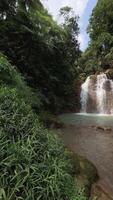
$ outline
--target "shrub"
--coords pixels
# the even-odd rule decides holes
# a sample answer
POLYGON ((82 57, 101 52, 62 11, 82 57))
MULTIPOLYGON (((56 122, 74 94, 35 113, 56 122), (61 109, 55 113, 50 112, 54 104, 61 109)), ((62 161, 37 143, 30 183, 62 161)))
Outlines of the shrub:
POLYGON ((11 65, 7 59, 7 57, 0 53, 0 83, 10 86, 15 86, 21 88, 21 89, 26 87, 23 79, 19 73, 14 66, 11 65))
MULTIPOLYGON (((0 69, 2 73, 3 77, 0 86, 0 152, 0 199, 5 200, 71 200, 77 200, 75 199, 82 195, 76 194, 74 183, 72 176, 72 167, 69 160, 67 153, 62 142, 56 137, 54 133, 49 132, 40 125, 37 115, 33 113, 31 106, 24 95, 22 95, 22 92, 14 80, 16 78, 12 76, 13 72, 12 72, 13 68, 10 69, 11 65, 6 61, 8 60, 0 55, 0 69)), ((15 75, 18 72, 14 71, 15 75)))
POLYGON ((30 106, 20 97, 20 95, 15 88, 11 89, 6 87, 1 87, 0 90, 0 125, 4 132, 8 134, 9 137, 11 135, 15 137, 21 135, 29 134, 29 133, 31 130, 35 121, 35 117, 32 111, 30 106))
POLYGON ((1 128, 0 143, 0 184, 2 199, 6 200, 21 199, 46 199, 51 200, 55 199, 58 200, 67 198, 70 199, 71 194, 74 193, 74 187, 73 180, 71 176, 71 167, 68 161, 64 146, 63 145, 54 134, 50 133, 46 130, 41 127, 37 118, 32 111, 30 107, 24 101, 24 99, 21 99, 16 89, 11 89, 4 87, 0 89, 0 124, 1 128))
POLYGON ((24 98, 24 102, 25 100, 29 105, 30 103, 32 107, 39 110, 42 105, 41 98, 42 100, 42 97, 38 90, 34 90, 34 89, 27 86, 23 78, 19 72, 17 71, 16 67, 12 66, 9 62, 7 58, 7 57, 0 53, 0 83, 1 87, 3 85, 7 87, 7 86, 11 88, 12 86, 12 88, 16 87, 18 90, 18 94, 19 92, 20 96, 24 98))
POLYGON ((0 184, 2 195, 2 199, 6 200, 17 199, 36 199, 59 200, 68 198, 69 200, 73 190, 73 181, 69 172, 69 167, 64 153, 64 149, 60 143, 54 138, 46 133, 41 129, 38 134, 33 135, 28 137, 26 141, 19 140, 15 142, 7 139, 2 133, 0 139, 0 156, 1 160, 0 167, 0 184), (60 150, 57 146, 61 145, 60 150), (57 148, 55 152, 55 147, 57 148))

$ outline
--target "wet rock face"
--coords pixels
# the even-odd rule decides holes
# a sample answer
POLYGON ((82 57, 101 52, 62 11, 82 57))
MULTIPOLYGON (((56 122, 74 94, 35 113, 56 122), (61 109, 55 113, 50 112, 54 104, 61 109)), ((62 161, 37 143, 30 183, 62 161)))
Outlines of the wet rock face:
POLYGON ((113 69, 107 69, 105 72, 105 73, 109 79, 113 79, 113 69))
POLYGON ((92 113, 96 112, 96 81, 97 81, 95 76, 91 76, 88 90, 89 90, 88 98, 87 107, 87 112, 92 113))
POLYGON ((106 81, 103 85, 103 89, 107 92, 111 91, 111 87, 110 80, 106 80, 106 81))
POLYGON ((98 75, 92 75, 89 77, 87 79, 83 85, 82 83, 81 100, 81 105, 82 107, 81 112, 92 113, 108 114, 112 114, 113 112, 113 82, 112 80, 107 78, 106 74, 102 73, 98 75))

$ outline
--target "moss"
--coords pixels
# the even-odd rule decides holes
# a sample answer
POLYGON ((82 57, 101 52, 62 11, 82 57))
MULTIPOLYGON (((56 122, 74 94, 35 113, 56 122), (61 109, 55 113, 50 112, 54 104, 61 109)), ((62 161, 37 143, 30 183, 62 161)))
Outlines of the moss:
POLYGON ((90 79, 92 79, 95 83, 97 79, 97 75, 92 75, 91 74, 90 79))
POLYGON ((82 82, 84 82, 86 80, 87 74, 85 73, 81 73, 79 77, 82 82))
POLYGON ((96 169, 94 165, 86 159, 83 157, 79 155, 72 152, 68 153, 70 154, 71 162, 73 166, 73 172, 72 172, 75 177, 76 184, 78 185, 78 188, 83 188, 86 196, 88 197, 89 196, 92 184, 98 180, 98 174, 96 169))
POLYGON ((109 79, 113 79, 113 69, 109 69, 105 71, 106 74, 109 79))

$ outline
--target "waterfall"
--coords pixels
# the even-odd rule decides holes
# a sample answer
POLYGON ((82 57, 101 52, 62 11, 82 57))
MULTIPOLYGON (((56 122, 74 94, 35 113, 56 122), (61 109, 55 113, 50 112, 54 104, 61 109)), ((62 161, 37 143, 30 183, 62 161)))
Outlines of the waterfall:
POLYGON ((111 114, 113 114, 113 81, 111 79, 110 81, 111 93, 112 93, 111 98, 112 98, 111 101, 111 114))
POLYGON ((106 102, 107 98, 106 100, 107 97, 105 85, 106 85, 107 78, 106 74, 102 73, 103 74, 97 75, 97 87, 96 91, 97 99, 97 112, 99 113, 103 113, 104 115, 107 111, 106 108, 107 110, 106 106, 106 102))
POLYGON ((81 89, 81 93, 80 97, 81 101, 81 112, 86 113, 87 112, 87 108, 88 94, 90 79, 90 78, 89 76, 83 84, 82 83, 81 89))
POLYGON ((81 85, 81 96, 80 94, 81 102, 81 112, 87 113, 91 113, 108 114, 113 114, 113 81, 107 78, 106 74, 102 73, 98 75, 93 75, 88 77, 85 82, 81 85))

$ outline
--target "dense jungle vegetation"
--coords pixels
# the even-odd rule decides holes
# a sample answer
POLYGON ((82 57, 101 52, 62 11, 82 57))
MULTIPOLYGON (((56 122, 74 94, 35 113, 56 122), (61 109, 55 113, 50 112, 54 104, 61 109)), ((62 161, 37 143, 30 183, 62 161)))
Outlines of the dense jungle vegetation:
POLYGON ((77 66, 76 66, 79 55, 80 54, 79 45, 77 38, 79 32, 78 23, 78 19, 75 15, 70 15, 72 12, 71 8, 66 7, 60 10, 60 14, 63 19, 64 17, 64 23, 60 26, 56 23, 44 8, 39 0, 17 0, 7 1, 1 0, 0 11, 0 29, 1 27, 0 36, 0 51, 5 54, 13 65, 15 65, 22 74, 25 80, 30 87, 32 87, 33 91, 37 94, 38 102, 34 107, 37 111, 44 109, 54 112, 59 112, 68 106, 70 97, 72 97, 74 92, 74 80, 77 75, 77 66))
POLYGON ((89 34, 90 38, 89 46, 83 54, 79 61, 79 66, 81 70, 82 68, 82 76, 85 77, 91 74, 94 74, 98 72, 104 71, 107 69, 111 69, 108 71, 108 75, 110 75, 112 79, 113 77, 113 22, 112 24, 113 18, 113 1, 111 0, 98 0, 96 7, 93 10, 92 14, 90 18, 89 25, 87 30, 89 34))
POLYGON ((19 199, 28 200, 34 199, 51 200, 62 200, 64 199, 77 200, 80 198, 84 200, 86 199, 81 192, 79 194, 75 184, 73 176, 75 171, 70 162, 69 153, 65 149, 63 144, 52 132, 48 132, 48 130, 44 129, 39 120, 37 114, 34 113, 31 108, 32 102, 29 94, 32 94, 30 90, 26 85, 21 76, 13 66, 9 63, 5 57, 1 53, 0 58, 0 199, 5 200, 15 200, 19 199))
POLYGON ((77 75, 76 63, 80 52, 77 37, 79 30, 76 16, 70 16, 71 9, 67 7, 61 9, 60 14, 64 19, 64 23, 60 26, 56 23, 44 8, 40 1, 32 0, 0 0, 0 85, 0 199, 3 200, 37 200, 79 200, 77 199, 85 200, 86 198, 82 191, 77 190, 77 187, 74 178, 76 171, 71 163, 68 151, 65 148, 62 142, 51 132, 44 128, 43 121, 40 120, 41 112, 48 111, 55 113, 59 112, 67 106, 70 106, 69 100, 72 96, 74 89, 74 80, 77 75))

